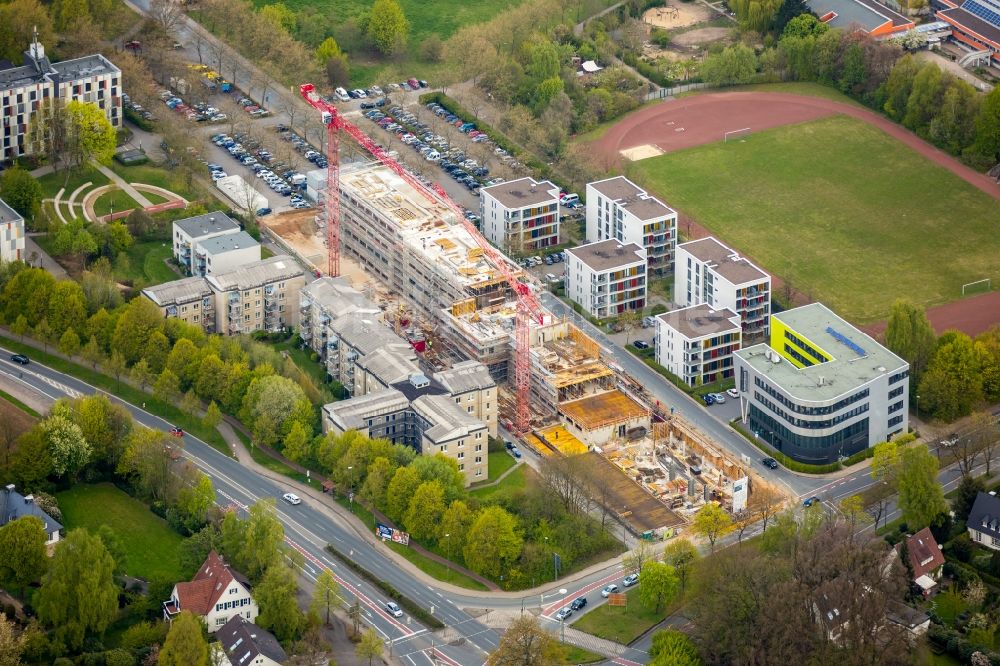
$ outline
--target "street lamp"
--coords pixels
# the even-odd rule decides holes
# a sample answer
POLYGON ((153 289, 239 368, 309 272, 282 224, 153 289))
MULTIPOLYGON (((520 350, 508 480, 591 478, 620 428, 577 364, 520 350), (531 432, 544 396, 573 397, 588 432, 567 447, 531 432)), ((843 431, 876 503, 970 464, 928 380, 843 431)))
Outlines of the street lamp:
POLYGON ((351 506, 351 510, 353 511, 354 484, 353 475, 353 466, 348 466, 348 468, 350 483, 349 502, 351 506))

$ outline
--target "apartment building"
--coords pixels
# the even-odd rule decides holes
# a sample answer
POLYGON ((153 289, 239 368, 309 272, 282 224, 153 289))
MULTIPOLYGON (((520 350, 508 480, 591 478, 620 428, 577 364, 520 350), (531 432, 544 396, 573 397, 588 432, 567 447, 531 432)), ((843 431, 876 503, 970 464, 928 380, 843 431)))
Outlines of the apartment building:
POLYGON ((472 361, 466 361, 455 364, 452 368, 435 373, 432 377, 443 386, 455 403, 468 414, 485 423, 491 436, 497 436, 498 394, 496 384, 489 372, 487 367, 480 363, 472 361))
POLYGON ((266 259, 250 263, 231 271, 207 276, 207 280, 215 295, 216 332, 227 335, 244 333, 248 334, 258 330, 275 331, 299 324, 299 292, 305 283, 304 273, 294 259, 283 254, 266 259))
POLYGON ((728 309, 740 315, 744 346, 766 341, 768 337, 771 308, 771 276, 713 237, 702 238, 677 245, 674 273, 674 302, 682 307, 705 304, 716 310, 728 309))
POLYGON ((25 242, 25 223, 23 217, 0 198, 0 262, 8 262, 24 260, 25 242))
POLYGON ((537 182, 531 176, 480 189, 481 201, 482 232, 488 240, 506 251, 522 254, 530 254, 558 244, 560 219, 559 188, 548 181, 537 182))
POLYGON ((822 464, 837 461, 908 430, 908 388, 909 364, 818 302, 772 315, 770 343, 750 346, 735 352, 736 385, 741 395, 741 417, 748 431, 797 461, 822 464))
POLYGON ((621 243, 634 243, 645 248, 649 278, 672 275, 677 235, 678 213, 623 176, 618 176, 588 184, 586 202, 586 239, 591 243, 606 240, 615 240, 621 243))
POLYGON ((52 64, 45 54, 44 48, 36 38, 24 53, 23 64, 19 66, 9 65, 0 69, 0 119, 2 126, 0 137, 0 162, 42 151, 45 145, 34 145, 29 139, 29 130, 35 114, 46 100, 77 101, 93 104, 103 110, 111 125, 117 128, 122 127, 121 71, 102 55, 96 54, 52 64))
POLYGON ((179 220, 172 223, 172 247, 175 260, 189 275, 206 275, 207 262, 203 260, 199 262, 197 256, 198 245, 211 239, 229 235, 240 234, 241 226, 222 211, 214 211, 205 214, 179 220))
POLYGON ((357 361, 378 350, 392 351, 416 359, 412 347, 395 333, 380 317, 355 314, 350 314, 334 320, 328 325, 326 361, 328 374, 341 383, 349 394, 355 395, 356 379, 365 386, 363 378, 356 376, 357 361))
POLYGON ((566 250, 567 257, 566 264, 565 293, 593 317, 600 319, 616 316, 631 311, 641 311, 647 304, 646 284, 647 268, 646 249, 634 243, 623 244, 616 240, 604 240, 566 250))
POLYGON ((728 309, 717 310, 706 304, 684 307, 655 317, 655 343, 656 361, 681 379, 689 386, 695 387, 730 378, 734 376, 734 365, 733 354, 741 347, 741 328, 739 315, 728 309))
POLYGON ((489 430, 484 422, 472 416, 453 401, 446 388, 437 381, 422 374, 415 374, 403 381, 395 383, 391 387, 347 400, 328 404, 323 407, 323 432, 343 433, 349 430, 355 430, 373 438, 382 438, 411 447, 423 455, 441 454, 453 458, 464 475, 467 484, 488 479, 488 467, 487 463, 489 430))
POLYGON ((354 381, 352 395, 358 396, 389 388, 393 385, 422 372, 418 364, 415 352, 409 347, 404 349, 396 345, 395 349, 380 347, 360 358, 355 362, 354 381))
POLYGON ((194 256, 193 274, 203 276, 226 272, 256 261, 261 261, 261 246, 254 238, 244 231, 237 232, 213 237, 197 241, 194 256))
POLYGON ((300 291, 300 335, 321 358, 325 363, 327 350, 326 345, 327 331, 326 327, 335 319, 351 313, 362 315, 378 316, 382 310, 358 290, 354 289, 345 278, 322 277, 308 284, 300 291))
POLYGON ((216 309, 215 305, 216 295, 208 281, 203 277, 189 277, 157 285, 143 289, 141 293, 161 309, 163 316, 177 318, 189 324, 200 326, 208 334, 216 331, 216 309))

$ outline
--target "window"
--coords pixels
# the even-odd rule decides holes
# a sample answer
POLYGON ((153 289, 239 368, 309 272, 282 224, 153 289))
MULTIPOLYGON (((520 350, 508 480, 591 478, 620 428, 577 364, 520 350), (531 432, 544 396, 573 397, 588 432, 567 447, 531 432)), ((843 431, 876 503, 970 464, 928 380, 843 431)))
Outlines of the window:
POLYGON ((899 401, 890 406, 889 411, 887 412, 891 414, 902 409, 903 405, 903 401, 899 401))
POLYGON ((224 626, 227 621, 227 618, 222 617, 224 618, 217 618, 216 621, 216 626, 219 627, 224 626))
POLYGON ((891 375, 889 379, 889 383, 892 384, 896 383, 907 377, 909 373, 908 369, 901 372, 891 375))
POLYGON ((478 452, 482 451, 482 444, 477 444, 475 447, 475 451, 478 452))
POLYGON ((482 457, 480 456, 476 456, 475 461, 477 464, 482 462, 482 457))
POLYGON ((889 419, 888 423, 888 427, 892 427, 901 423, 902 423, 903 418, 902 414, 889 419))
POLYGON ((462 460, 464 459, 464 452, 458 452, 457 457, 457 459, 462 460))
POLYGON ((896 387, 898 388, 892 390, 888 395, 888 398, 891 399, 899 396, 902 395, 903 391, 903 387, 896 387))

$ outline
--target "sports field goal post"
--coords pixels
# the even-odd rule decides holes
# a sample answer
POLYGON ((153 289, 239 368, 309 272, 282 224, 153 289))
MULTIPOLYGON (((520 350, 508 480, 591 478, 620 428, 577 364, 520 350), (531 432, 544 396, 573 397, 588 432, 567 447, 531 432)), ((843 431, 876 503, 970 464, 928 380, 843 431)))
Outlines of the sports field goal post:
POLYGON ((751 129, 752 128, 748 127, 743 128, 724 132, 724 143, 728 143, 728 138, 735 138, 749 133, 751 129))
MULTIPOLYGON (((991 291, 991 278, 984 279, 968 283, 962 285, 962 294, 963 296, 967 294, 969 288, 978 285, 985 285, 985 289, 982 289, 982 291, 987 292, 991 291)), ((976 289, 975 291, 980 291, 980 289, 976 289)))

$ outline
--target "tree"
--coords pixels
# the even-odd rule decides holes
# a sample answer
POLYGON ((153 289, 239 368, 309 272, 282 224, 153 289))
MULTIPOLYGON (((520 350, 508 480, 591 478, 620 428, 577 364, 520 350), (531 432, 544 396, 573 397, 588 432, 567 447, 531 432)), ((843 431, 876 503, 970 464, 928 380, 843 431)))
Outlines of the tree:
POLYGON ((116 134, 114 128, 103 111, 96 104, 71 100, 64 105, 69 125, 68 134, 69 138, 68 147, 75 164, 79 165, 94 160, 105 165, 110 164, 116 148, 116 134))
POLYGON ((1000 446, 1000 423, 997 418, 986 412, 981 411, 973 414, 970 420, 970 432, 967 436, 973 441, 975 449, 982 454, 985 465, 985 476, 990 479, 991 469, 991 464, 998 446, 1000 446))
POLYGON ((802 0, 784 0, 774 19, 774 32, 782 37, 790 34, 788 26, 798 17, 808 16, 814 20, 810 21, 806 20, 804 24, 800 22, 791 32, 798 36, 808 36, 821 34, 830 28, 826 24, 819 21, 813 16, 807 4, 802 0))
POLYGON ((709 503, 702 507, 695 515, 692 524, 692 531, 696 534, 709 540, 713 554, 715 545, 718 538, 724 535, 732 529, 733 522, 728 513, 717 504, 709 503))
POLYGON ((318 63, 321 67, 325 66, 328 61, 334 58, 338 58, 343 56, 343 54, 333 37, 328 37, 316 48, 315 55, 318 63))
POLYGON ((34 337, 43 343, 43 350, 47 352, 49 346, 52 342, 54 333, 47 319, 43 318, 35 327, 34 332, 34 337))
POLYGON ((686 589, 687 582, 699 558, 698 550, 687 538, 675 538, 666 545, 663 555, 663 562, 675 568, 682 590, 686 589))
POLYGON ((975 154, 982 156, 987 164, 994 164, 1000 161, 1000 88, 995 88, 984 98, 975 121, 976 137, 972 150, 975 154))
POLYGON ((138 493, 143 497, 153 500, 165 499, 171 476, 169 455, 167 449, 167 436, 163 431, 142 428, 134 430, 126 440, 123 451, 116 468, 118 474, 128 477, 138 493))
POLYGON ((221 411, 215 401, 213 399, 210 403, 202 420, 202 424, 207 428, 214 429, 222 422, 223 418, 221 411))
POLYGON ((47 560, 45 543, 48 537, 42 520, 34 516, 25 516, 0 527, 0 584, 21 589, 22 596, 28 585, 40 579, 46 568, 47 560))
POLYGON ((145 391, 146 387, 155 382, 156 378, 150 367, 146 358, 142 358, 132 367, 131 374, 133 381, 139 385, 141 391, 145 391))
POLYGON ((265 499, 257 502, 249 508, 247 518, 241 520, 231 513, 227 515, 222 524, 222 537, 224 550, 228 558, 253 581, 259 580, 266 570, 280 560, 283 550, 284 530, 277 518, 273 499, 265 499))
POLYGON ((41 426, 50 450, 53 464, 53 471, 59 475, 65 475, 72 479, 90 461, 91 447, 84 437, 80 427, 62 415, 54 415, 42 421, 41 426))
POLYGON ((409 508, 409 500, 414 494, 421 483, 418 473, 410 466, 398 468, 388 486, 386 494, 386 513, 392 520, 401 522, 409 508))
POLYGON ((73 357, 80 350, 80 338, 72 328, 67 328, 60 338, 58 347, 60 352, 67 356, 73 357))
POLYGON ((979 493, 986 491, 986 486, 981 477, 963 477, 960 482, 956 490, 956 494, 952 502, 952 507, 955 513, 955 520, 965 522, 979 493))
POLYGON ((296 462, 303 462, 310 458, 312 453, 311 449, 312 439, 311 434, 303 423, 296 421, 292 426, 289 432, 285 437, 282 450, 283 454, 290 459, 296 462))
POLYGON ((172 622, 165 641, 159 655, 158 665, 163 666, 209 666, 209 646, 203 635, 203 623, 199 617, 187 610, 183 610, 172 622))
POLYGON ((462 553, 466 543, 466 536, 476 516, 463 500, 455 500, 449 506, 442 516, 440 522, 437 537, 443 548, 445 556, 449 559, 454 560, 462 553))
POLYGON ((87 633, 102 633, 116 616, 118 605, 118 591, 113 579, 114 563, 99 537, 90 535, 83 529, 74 529, 69 532, 66 538, 57 543, 54 554, 34 600, 35 609, 41 622, 54 630, 54 634, 71 649, 79 649, 87 633))
POLYGON ((395 472, 392 462, 386 457, 378 455, 369 466, 367 475, 360 491, 362 496, 373 506, 381 510, 385 508, 387 488, 395 472))
POLYGON ((408 36, 409 25, 402 9, 397 0, 375 0, 368 19, 367 33, 375 48, 384 54, 390 56, 400 52, 405 48, 408 36))
POLYGON ((529 614, 522 614, 514 620, 501 637, 499 646, 488 656, 486 666, 556 666, 562 663, 561 652, 558 645, 542 627, 538 619, 529 614))
POLYGON ((331 87, 345 87, 350 81, 350 68, 348 60, 346 56, 342 55, 328 60, 324 66, 328 82, 331 87))
POLYGON ((177 31, 182 25, 184 21, 184 15, 181 6, 170 0, 152 0, 149 7, 149 16, 165 34, 171 37, 175 37, 177 31))
POLYGON ((885 333, 886 347, 911 364, 911 388, 915 389, 928 365, 934 352, 936 336, 923 308, 904 300, 897 300, 892 306, 885 333))
POLYGON ((896 441, 889 441, 875 444, 870 473, 873 479, 892 483, 897 473, 900 459, 899 449, 896 441))
POLYGON ((147 348, 148 341, 153 332, 161 329, 163 325, 163 313, 147 298, 135 298, 126 306, 116 322, 111 342, 111 348, 116 352, 120 353, 127 364, 132 364, 137 362, 147 348))
POLYGON ((688 636, 674 628, 657 632, 653 635, 650 653, 651 659, 649 663, 653 666, 701 666, 701 662, 697 648, 688 636))
POLYGON ((165 368, 160 374, 155 383, 153 389, 154 396, 160 400, 169 404, 175 402, 180 392, 180 379, 169 368, 165 368))
POLYGON ((276 375, 254 378, 250 384, 243 401, 243 416, 253 432, 255 440, 265 445, 272 446, 289 431, 293 422, 298 421, 306 423, 312 423, 312 407, 300 386, 292 380, 276 375))
POLYGON ((256 624, 271 631, 279 641, 285 642, 297 638, 305 625, 305 620, 297 602, 298 589, 294 573, 284 562, 276 561, 268 567, 261 580, 254 590, 255 597, 261 609, 256 624))
POLYGON ((5 613, 0 613, 0 666, 22 666, 21 657, 27 642, 27 635, 23 632, 16 632, 13 621, 8 620, 5 613))
POLYGON ((310 610, 318 616, 322 617, 325 626, 330 626, 331 613, 342 601, 339 585, 330 569, 323 569, 316 580, 310 610))
POLYGON ((444 491, 442 485, 436 480, 425 482, 418 486, 411 498, 405 520, 405 526, 412 537, 420 541, 433 540, 437 533, 440 520, 445 510, 444 491))
POLYGON ((648 608, 652 609, 655 613, 659 613, 663 607, 675 598, 680 586, 680 579, 674 567, 664 563, 653 561, 648 561, 643 565, 641 573, 641 584, 639 590, 640 602, 648 608))
POLYGON ((865 510, 864 501, 861 495, 856 494, 844 498, 839 502, 838 507, 840 511, 847 520, 851 528, 852 537, 859 523, 869 521, 870 517, 865 510))
POLYGON ((464 551, 465 562, 473 571, 489 577, 496 578, 520 555, 523 544, 522 538, 518 532, 516 519, 503 508, 496 506, 490 506, 481 510, 469 530, 464 551))
POLYGON ((21 62, 28 39, 34 30, 38 30, 38 42, 50 45, 55 42, 53 23, 46 6, 36 0, 12 0, 6 3, 0 3, 0 57, 16 63, 21 62))
POLYGON ((175 504, 177 509, 185 517, 185 524, 192 533, 204 524, 209 510, 215 505, 215 493, 211 479, 199 471, 195 471, 195 480, 193 484, 182 486, 178 492, 175 504))
POLYGON ((782 499, 778 492, 772 487, 762 483, 760 486, 755 487, 750 499, 750 510, 754 517, 762 522, 762 532, 766 533, 769 520, 775 515, 780 508, 782 499))
POLYGON ((941 485, 937 482, 938 462, 924 444, 905 449, 902 454, 897 484, 898 494, 898 505, 904 521, 913 533, 931 524, 936 516, 947 511, 947 506, 941 485))
POLYGON ((27 220, 29 224, 34 221, 39 211, 43 193, 41 185, 30 173, 19 166, 16 166, 5 171, 0 178, 0 197, 27 220))
POLYGON ((982 385, 983 378, 980 372, 980 359, 970 338, 964 333, 951 331, 942 336, 926 371, 920 381, 918 391, 921 398, 921 406, 935 417, 945 421, 950 421, 969 414, 983 400, 982 385))
POLYGON ((12 333, 18 336, 23 343, 25 336, 30 330, 27 320, 23 314, 19 314, 14 322, 9 326, 12 333))
POLYGON ((356 647, 356 654, 362 658, 367 658, 370 666, 374 658, 381 657, 383 650, 383 645, 382 641, 372 628, 368 628, 362 636, 356 647))

